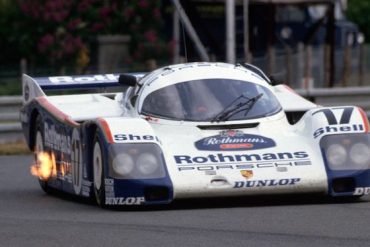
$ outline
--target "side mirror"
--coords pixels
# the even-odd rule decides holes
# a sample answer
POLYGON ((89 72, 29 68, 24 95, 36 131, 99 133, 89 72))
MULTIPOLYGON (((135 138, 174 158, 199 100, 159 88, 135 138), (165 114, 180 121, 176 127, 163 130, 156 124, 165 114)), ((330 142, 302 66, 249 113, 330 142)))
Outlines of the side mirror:
POLYGON ((118 82, 123 86, 130 86, 128 87, 136 86, 136 85, 138 81, 137 77, 133 75, 127 74, 121 74, 119 77, 118 82))

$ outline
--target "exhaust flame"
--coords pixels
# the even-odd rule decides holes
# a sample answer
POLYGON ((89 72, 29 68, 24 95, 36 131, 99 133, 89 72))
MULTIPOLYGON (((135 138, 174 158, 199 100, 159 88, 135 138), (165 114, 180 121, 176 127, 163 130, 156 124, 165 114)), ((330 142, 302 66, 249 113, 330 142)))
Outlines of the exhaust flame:
POLYGON ((36 164, 32 165, 31 168, 31 174, 38 177, 40 179, 45 181, 52 177, 56 177, 57 172, 56 167, 56 162, 54 153, 48 154, 50 153, 44 152, 40 152, 36 153, 36 164))

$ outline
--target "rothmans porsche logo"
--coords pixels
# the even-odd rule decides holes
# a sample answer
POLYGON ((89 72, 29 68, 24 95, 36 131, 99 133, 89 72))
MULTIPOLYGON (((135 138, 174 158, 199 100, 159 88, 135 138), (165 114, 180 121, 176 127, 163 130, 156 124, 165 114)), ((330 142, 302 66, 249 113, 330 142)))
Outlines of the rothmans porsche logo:
POLYGON ((247 179, 249 179, 253 177, 253 171, 251 170, 241 170, 240 172, 242 176, 246 178, 247 179))
POLYGON ((276 146, 275 141, 269 138, 262 136, 250 134, 246 134, 239 130, 226 130, 228 131, 223 131, 218 135, 216 135, 204 138, 195 142, 195 145, 198 150, 217 151, 223 151, 246 150, 253 150, 273 147, 276 146))
POLYGON ((225 131, 221 131, 220 134, 221 137, 239 137, 243 136, 244 133, 242 131, 238 130, 223 130, 225 131))

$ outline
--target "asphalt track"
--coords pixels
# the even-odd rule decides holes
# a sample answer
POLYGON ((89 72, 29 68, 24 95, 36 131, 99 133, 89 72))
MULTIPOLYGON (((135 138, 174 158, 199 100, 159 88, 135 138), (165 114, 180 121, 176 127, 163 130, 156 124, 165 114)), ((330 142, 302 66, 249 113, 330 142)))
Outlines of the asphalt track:
POLYGON ((29 156, 5 156, 0 158, 0 246, 163 246, 260 246, 370 246, 370 197, 366 197, 358 202, 342 202, 313 198, 306 199, 294 197, 284 198, 248 198, 237 200, 230 199, 199 201, 184 201, 168 207, 152 208, 141 210, 104 210, 89 202, 77 200, 68 196, 43 194, 37 182, 28 172, 33 159, 29 156))

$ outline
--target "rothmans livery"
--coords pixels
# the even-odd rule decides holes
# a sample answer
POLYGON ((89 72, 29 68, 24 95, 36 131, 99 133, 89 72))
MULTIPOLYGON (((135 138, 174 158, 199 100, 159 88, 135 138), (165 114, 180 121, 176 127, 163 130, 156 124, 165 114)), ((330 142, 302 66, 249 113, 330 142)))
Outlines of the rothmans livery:
POLYGON ((285 85, 276 85, 257 68, 249 64, 201 63, 190 63, 164 67, 149 73, 89 75, 34 78, 23 74, 23 105, 20 116, 25 137, 31 150, 35 152, 36 166, 42 166, 42 155, 46 154, 53 165, 48 176, 38 175, 41 188, 46 191, 59 190, 83 197, 93 197, 100 206, 120 206, 168 204, 177 199, 188 198, 310 193, 338 197, 359 197, 370 192, 370 151, 369 125, 365 113, 356 106, 321 107, 301 97, 285 85), (92 89, 104 89, 111 88, 114 93, 93 93, 47 96, 45 90, 92 89))

